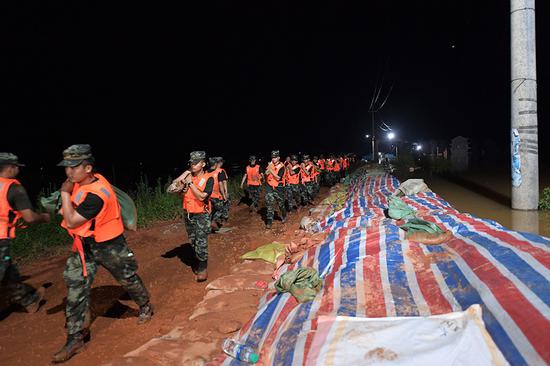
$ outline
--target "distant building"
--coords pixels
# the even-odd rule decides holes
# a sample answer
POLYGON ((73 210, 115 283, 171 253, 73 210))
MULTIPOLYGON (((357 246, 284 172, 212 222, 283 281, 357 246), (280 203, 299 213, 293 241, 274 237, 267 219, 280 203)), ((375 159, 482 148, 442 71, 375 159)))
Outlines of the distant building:
POLYGON ((451 157, 452 169, 456 172, 460 172, 468 170, 469 165, 470 151, 470 142, 468 138, 461 136, 457 136, 451 140, 451 157))

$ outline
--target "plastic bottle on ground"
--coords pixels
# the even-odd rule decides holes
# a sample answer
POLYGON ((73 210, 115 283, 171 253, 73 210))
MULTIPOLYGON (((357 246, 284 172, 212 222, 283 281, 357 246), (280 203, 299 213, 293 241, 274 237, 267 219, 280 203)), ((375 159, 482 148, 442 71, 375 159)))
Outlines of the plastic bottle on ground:
POLYGON ((224 352, 230 356, 240 361, 246 362, 251 364, 255 364, 259 360, 259 356, 254 351, 251 347, 244 345, 239 343, 233 339, 226 339, 223 343, 222 347, 224 352))

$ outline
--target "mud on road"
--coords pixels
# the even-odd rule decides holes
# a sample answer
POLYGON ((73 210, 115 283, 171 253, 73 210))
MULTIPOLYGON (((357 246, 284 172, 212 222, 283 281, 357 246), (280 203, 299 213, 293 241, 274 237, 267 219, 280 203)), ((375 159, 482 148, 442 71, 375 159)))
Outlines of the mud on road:
MULTIPOLYGON (((140 326, 136 324, 137 307, 127 296, 124 291, 105 269, 101 268, 98 272, 92 290, 92 321, 91 329, 92 339, 83 351, 64 364, 69 365, 90 366, 104 364, 137 348, 152 338, 170 332, 175 322, 185 321, 191 314, 195 305, 204 298, 206 285, 219 277, 230 274, 230 268, 240 262, 239 257, 246 252, 273 241, 288 242, 299 225, 302 216, 307 215, 308 209, 304 208, 290 215, 287 224, 275 221, 272 230, 266 230, 260 214, 249 213, 247 205, 233 206, 228 227, 233 227, 232 231, 222 234, 212 234, 209 238, 209 281, 197 284, 188 263, 192 252, 187 240, 182 222, 161 222, 150 228, 127 234, 128 243, 136 255, 140 267, 139 273, 151 294, 152 302, 155 307, 155 316, 151 322, 140 326)), ((26 282, 34 286, 47 285, 46 302, 37 314, 28 314, 13 306, 0 305, 0 364, 7 366, 49 365, 53 354, 61 348, 66 340, 64 310, 66 291, 62 276, 66 255, 36 261, 20 268, 26 282)), ((200 334, 201 322, 195 322, 194 326, 200 334)))

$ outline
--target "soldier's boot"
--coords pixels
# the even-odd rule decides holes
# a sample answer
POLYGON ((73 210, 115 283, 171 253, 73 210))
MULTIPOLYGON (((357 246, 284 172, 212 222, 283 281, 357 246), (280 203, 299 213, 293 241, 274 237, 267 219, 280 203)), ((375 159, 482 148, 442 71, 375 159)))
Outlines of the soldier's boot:
POLYGON ((268 219, 266 222, 266 229, 271 229, 272 227, 272 220, 268 219))
POLYGON ((282 213, 282 223, 286 223, 287 221, 287 213, 288 212, 284 211, 282 213))
POLYGON ((138 317, 137 324, 140 325, 149 322, 154 314, 154 310, 153 306, 149 303, 147 303, 147 304, 140 307, 138 317))
POLYGON ((206 281, 208 277, 207 272, 207 261, 199 261, 197 266, 196 279, 197 282, 202 282, 206 281))
POLYGON ((27 313, 35 313, 39 310, 41 301, 43 300, 46 291, 45 287, 41 286, 35 291, 33 302, 25 307, 27 313))
POLYGON ((67 341, 65 345, 54 355, 53 359, 53 363, 60 363, 68 361, 72 357, 83 349, 85 342, 89 341, 90 335, 89 330, 84 330, 67 336, 67 341))

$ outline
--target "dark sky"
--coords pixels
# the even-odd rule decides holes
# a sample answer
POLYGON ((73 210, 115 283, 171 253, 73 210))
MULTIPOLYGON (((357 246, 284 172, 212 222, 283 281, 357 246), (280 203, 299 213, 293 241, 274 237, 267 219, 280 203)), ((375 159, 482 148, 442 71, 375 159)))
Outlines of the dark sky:
MULTIPOLYGON (((380 115, 404 140, 425 140, 451 137, 460 134, 481 140, 492 139, 503 147, 502 154, 507 154, 510 123, 509 0, 389 1, 391 0, 305 4, 298 1, 248 2, 240 1, 155 3, 151 2, 34 2, 12 1, 2 5, 2 96, 0 108, 3 136, 1 149, 16 152, 26 161, 49 166, 58 161, 63 148, 73 143, 91 143, 98 158, 130 166, 138 163, 181 166, 191 149, 205 149, 212 155, 240 156, 278 148, 284 151, 345 151, 368 152, 364 133, 370 133, 369 103, 376 81, 384 75, 384 85, 394 84, 393 92, 380 115)), ((548 115, 550 64, 550 6, 547 1, 537 1, 540 156, 548 155, 545 121, 548 115)))

